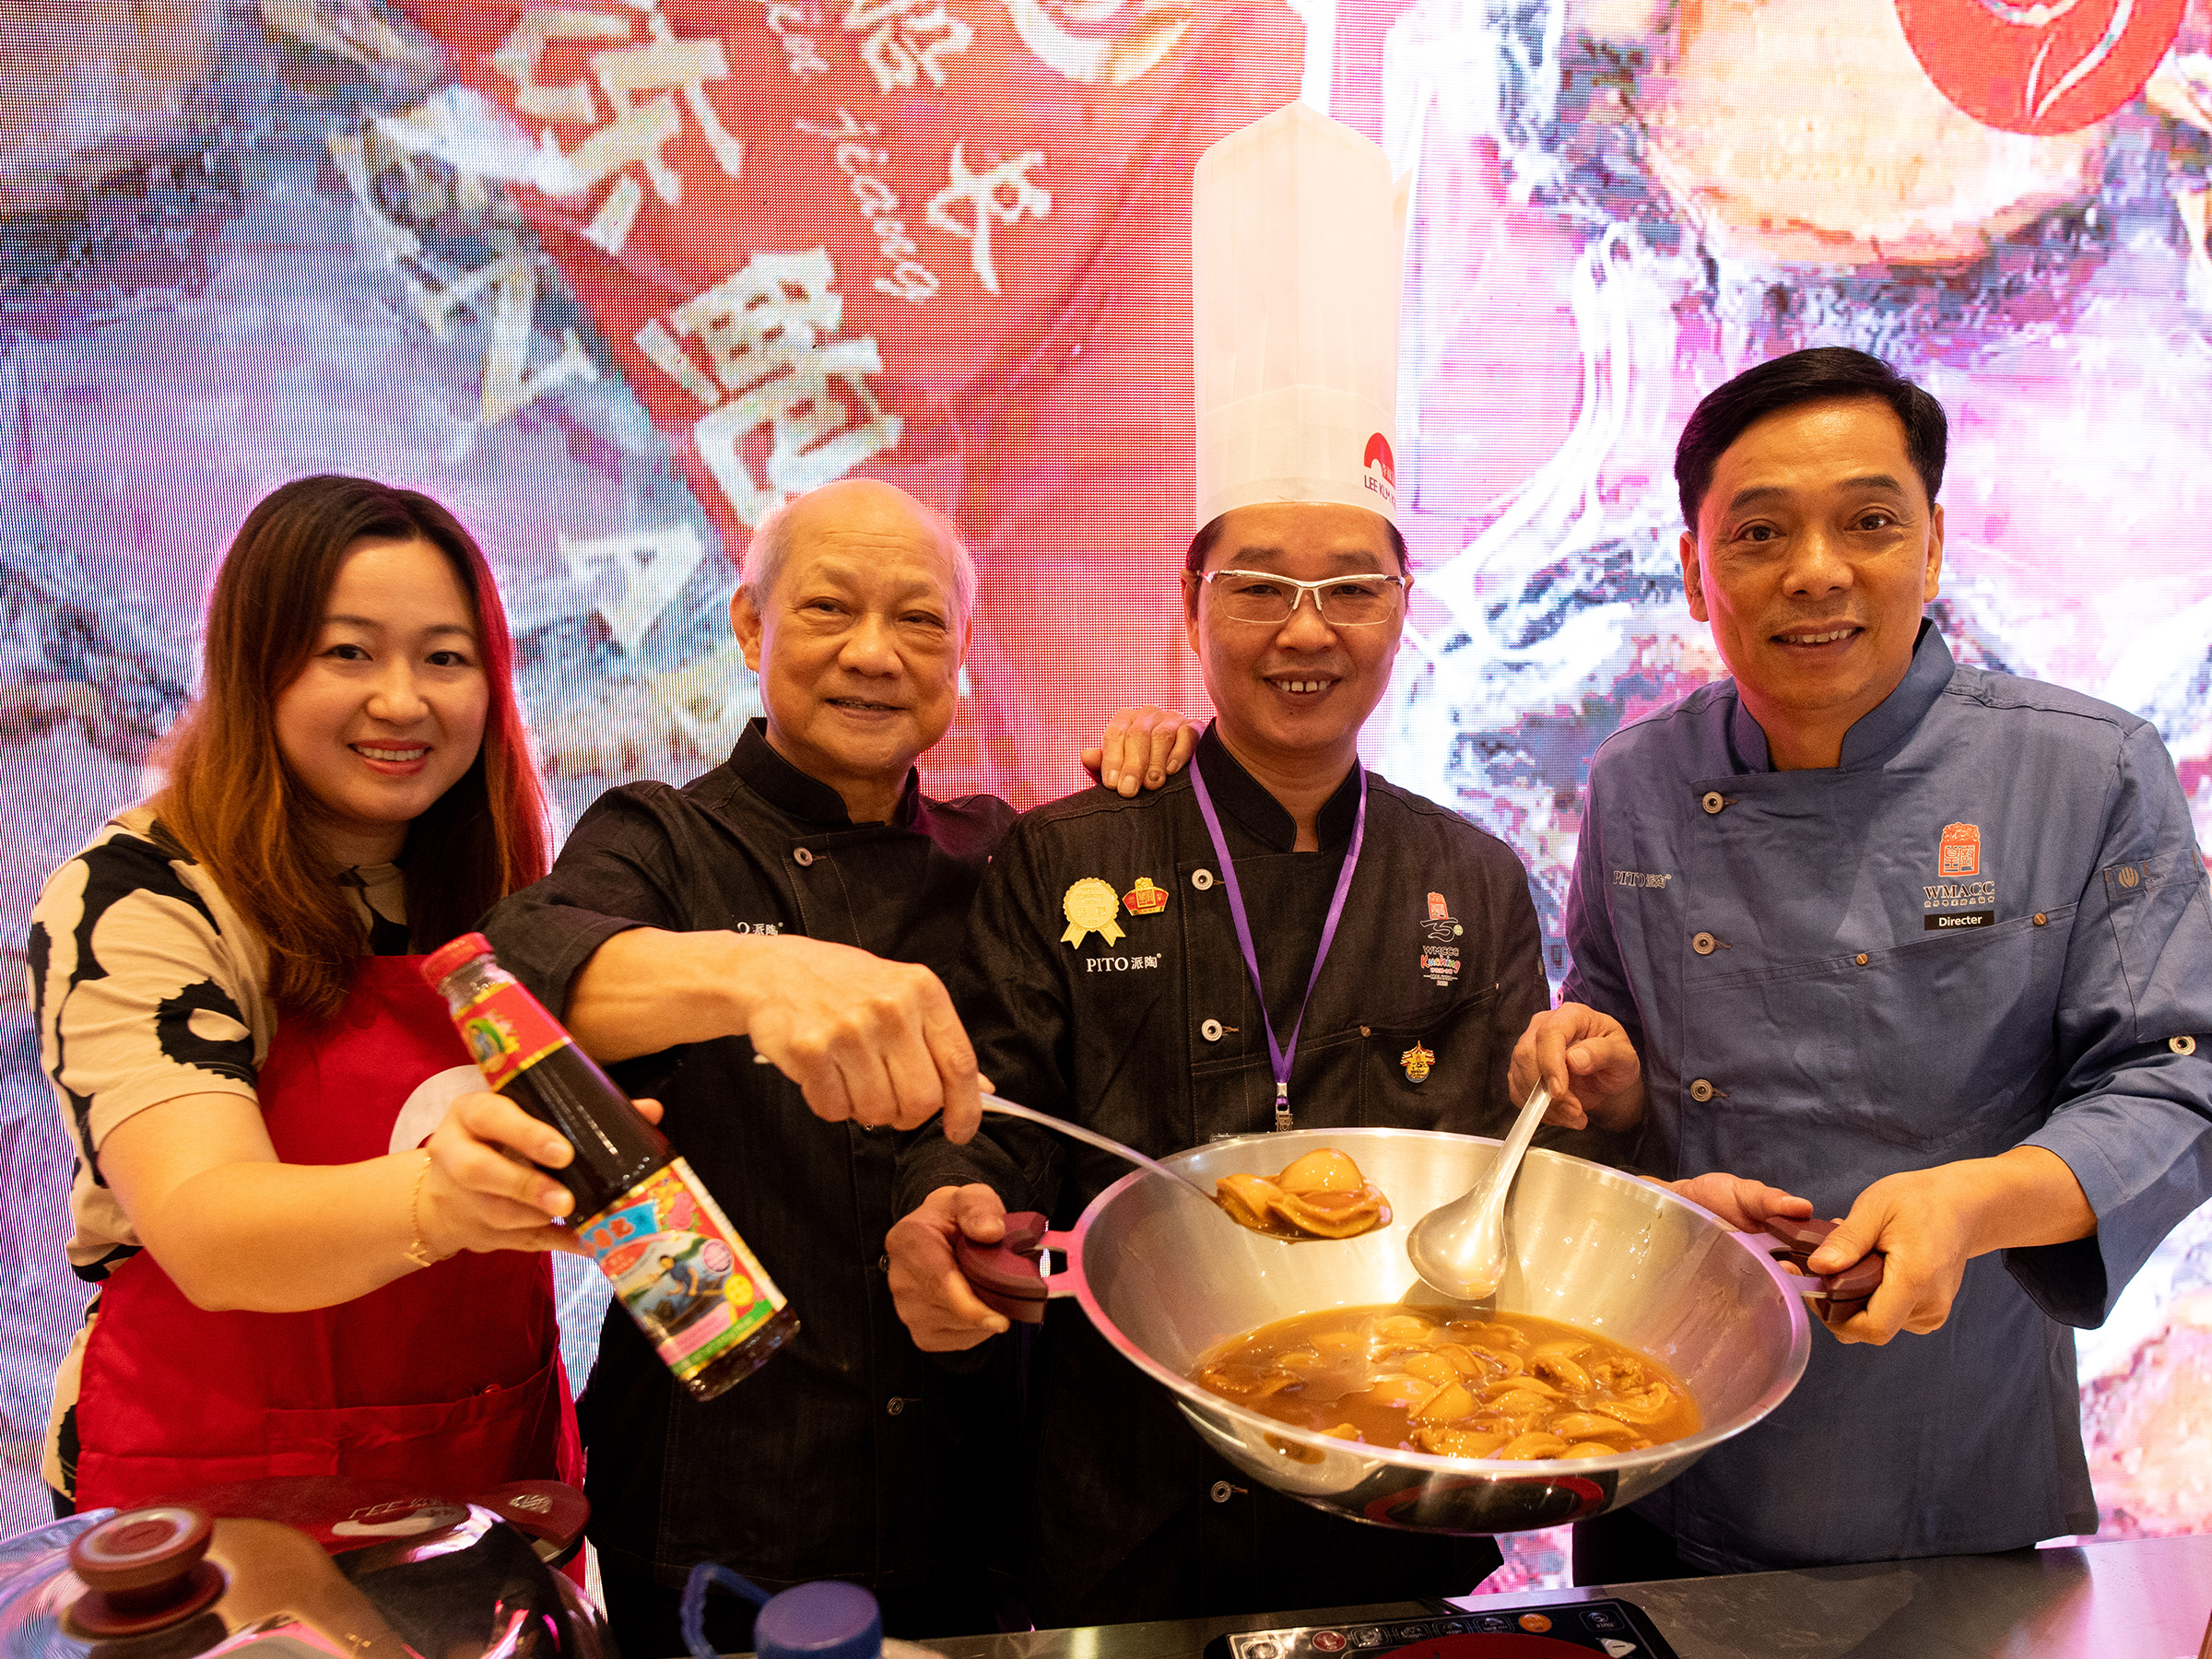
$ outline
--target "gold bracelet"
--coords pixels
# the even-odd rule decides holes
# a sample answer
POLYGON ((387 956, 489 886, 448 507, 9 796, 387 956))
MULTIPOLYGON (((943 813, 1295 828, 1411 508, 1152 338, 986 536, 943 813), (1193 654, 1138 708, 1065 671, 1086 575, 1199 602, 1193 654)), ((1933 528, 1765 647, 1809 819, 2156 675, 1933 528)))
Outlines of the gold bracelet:
POLYGON ((441 1259, 431 1254, 422 1233, 419 1218, 419 1202, 431 1161, 432 1155, 426 1149, 411 1191, 409 1206, 410 1227, 414 1241, 404 1253, 406 1258, 418 1267, 427 1267, 436 1265, 441 1259))

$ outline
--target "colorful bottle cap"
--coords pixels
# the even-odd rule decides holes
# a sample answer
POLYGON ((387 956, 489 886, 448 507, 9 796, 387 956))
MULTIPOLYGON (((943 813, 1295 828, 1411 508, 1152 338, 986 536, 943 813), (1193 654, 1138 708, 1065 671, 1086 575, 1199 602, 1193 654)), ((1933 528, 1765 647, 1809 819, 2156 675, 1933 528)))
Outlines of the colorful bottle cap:
POLYGON ((882 1644, 880 1615, 876 1597, 861 1586, 836 1581, 824 1581, 801 1585, 773 1596, 756 1616, 754 1639, 759 1659, 877 1659, 882 1644))
POLYGON ((429 954, 423 961, 420 971, 425 981, 434 987, 458 969, 481 957, 494 955, 493 947, 488 938, 480 933, 471 932, 457 936, 429 954))

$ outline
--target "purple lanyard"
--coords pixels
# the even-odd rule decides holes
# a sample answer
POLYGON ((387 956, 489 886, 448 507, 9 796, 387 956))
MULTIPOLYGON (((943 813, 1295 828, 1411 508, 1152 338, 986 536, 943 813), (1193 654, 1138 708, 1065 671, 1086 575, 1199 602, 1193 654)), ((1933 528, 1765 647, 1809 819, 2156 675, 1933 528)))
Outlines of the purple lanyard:
POLYGON ((1190 771, 1194 790, 1218 861, 1237 935, 1257 999, 1276 1082, 1275 1129, 1279 1133, 1294 1127, 1288 1090, 1298 1038, 1305 1012, 1337 930, 1362 846, 1367 799, 1365 770, 1355 761, 1359 779, 1359 799, 1352 831, 1318 944, 1309 982, 1286 1042, 1277 1042, 1269 1014, 1257 955, 1233 863, 1199 764, 1194 759, 1190 771))

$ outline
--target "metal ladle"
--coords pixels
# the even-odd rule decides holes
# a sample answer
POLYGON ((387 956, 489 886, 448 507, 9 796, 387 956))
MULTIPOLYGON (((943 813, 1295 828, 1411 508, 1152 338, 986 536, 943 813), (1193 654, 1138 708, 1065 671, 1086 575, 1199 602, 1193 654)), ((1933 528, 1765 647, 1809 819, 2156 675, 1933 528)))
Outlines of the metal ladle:
POLYGON ((1080 1141, 1141 1167, 1147 1171, 1182 1184, 1199 1194, 1210 1205, 1215 1203, 1215 1193, 1129 1146, 1065 1120, 1012 1102, 989 1093, 980 1095, 983 1111, 1021 1119, 1080 1141))
POLYGON ((1495 1295, 1506 1275, 1508 1252, 1503 1216, 1517 1170, 1553 1097, 1540 1082, 1527 1098, 1512 1130, 1488 1171, 1465 1195, 1430 1212, 1412 1228, 1406 1241, 1407 1257, 1421 1280, 1443 1295, 1462 1301, 1480 1301, 1495 1295))
MULTIPOLYGON (((1012 1102, 987 1091, 980 1094, 982 1110, 1027 1121, 1080 1141, 1141 1167, 1150 1172, 1188 1187, 1214 1205, 1215 1193, 1126 1145, 1063 1119, 1012 1102)), ((773 1064, 767 1055, 757 1053, 752 1056, 755 1065, 773 1064)))
MULTIPOLYGON (((1006 1100, 986 1091, 979 1096, 983 1111, 1024 1120, 1087 1144, 1195 1192, 1210 1205, 1219 1209, 1216 1192, 1126 1145, 1073 1123, 1006 1100)), ((1297 1241, 1285 1235, 1247 1229, 1286 1241, 1297 1241)), ((772 1064, 766 1055, 756 1053, 753 1058, 756 1065, 772 1064)))

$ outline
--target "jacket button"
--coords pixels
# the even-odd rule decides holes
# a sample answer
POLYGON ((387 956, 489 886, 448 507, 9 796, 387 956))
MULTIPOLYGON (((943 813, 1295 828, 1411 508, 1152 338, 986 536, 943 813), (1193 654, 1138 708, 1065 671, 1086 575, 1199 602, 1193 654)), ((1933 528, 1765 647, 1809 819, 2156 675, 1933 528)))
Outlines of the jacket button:
POLYGON ((2047 924, 2048 919, 2046 912, 2036 912, 2033 916, 2032 921, 2033 924, 2040 927, 2047 924))
POLYGON ((1218 1041, 1224 1034, 1224 1026, 1216 1018, 1209 1018, 1203 1021, 1200 1028, 1200 1032, 1205 1041, 1211 1042, 1218 1041))
POLYGON ((1216 878, 1211 870, 1200 868, 1194 871, 1190 878, 1194 888, 1200 891, 1209 890, 1215 884, 1216 878))
POLYGON ((795 863, 802 866, 810 866, 814 860, 814 855, 810 851, 803 846, 794 851, 793 856, 795 863))
POLYGON ((877 1266, 878 1271, 887 1272, 889 1266, 888 1253, 879 1255, 877 1266))
POLYGON ((1689 1092, 1693 1100, 1700 1103, 1708 1102, 1714 1097, 1715 1090, 1710 1080, 1700 1077, 1692 1081, 1689 1088, 1689 1092))
POLYGON ((1246 1488, 1236 1486, 1226 1480, 1217 1480, 1209 1488, 1209 1498, 1217 1504, 1229 1502, 1232 1497, 1243 1492, 1246 1488))
POLYGON ((1691 942, 1693 950, 1700 956, 1711 956, 1716 947, 1717 941, 1712 934, 1701 931, 1694 935, 1691 942))
POLYGON ((1704 812, 1710 815, 1717 815, 1723 811, 1727 803, 1724 797, 1717 791, 1709 791, 1701 798, 1700 804, 1704 812))
POLYGON ((888 1415, 895 1417, 901 1415, 908 1402, 904 1398, 893 1396, 887 1402, 887 1411, 888 1415))
POLYGON ((1869 965, 1870 961, 1870 957, 1868 953, 1861 952, 1855 956, 1854 960, 1856 965, 1863 967, 1869 965))
POLYGON ((2196 1040, 2192 1035, 2180 1035, 2170 1040, 2169 1047, 2175 1054, 2186 1056, 2194 1053, 2196 1047, 2196 1040))

